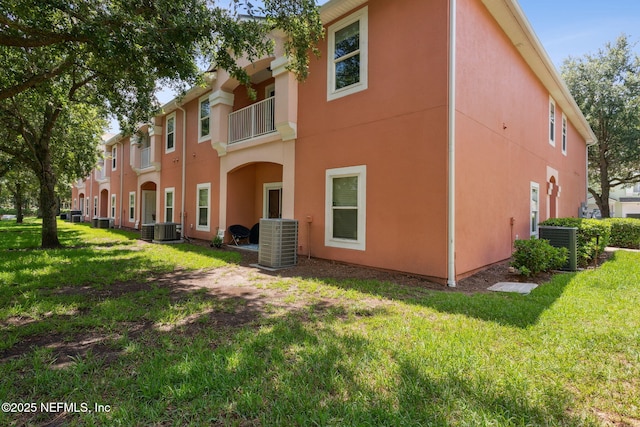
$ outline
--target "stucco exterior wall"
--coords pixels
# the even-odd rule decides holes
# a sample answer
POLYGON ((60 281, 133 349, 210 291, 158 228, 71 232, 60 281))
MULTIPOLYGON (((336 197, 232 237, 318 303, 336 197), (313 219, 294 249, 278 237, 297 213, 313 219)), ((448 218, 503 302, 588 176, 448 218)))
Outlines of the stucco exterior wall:
POLYGON ((319 257, 445 278, 446 270, 446 108, 447 2, 411 0, 396 2, 373 0, 368 3, 369 68, 368 73, 368 90, 327 102, 327 43, 321 43, 322 59, 312 59, 310 78, 299 87, 299 137, 296 143, 296 170, 295 217, 304 225, 308 216, 313 217, 308 232, 305 226, 301 227, 300 237, 301 251, 319 257), (325 173, 327 169, 362 165, 367 167, 366 192, 366 247, 364 251, 329 247, 325 246, 325 173))
POLYGON ((586 143, 568 122, 567 155, 562 154, 562 109, 556 105, 555 146, 549 143, 549 92, 538 79, 480 1, 472 0, 459 0, 458 5, 457 48, 456 183, 456 250, 457 274, 464 274, 491 263, 510 258, 515 237, 529 239, 530 187, 532 181, 540 185, 540 221, 553 216, 576 216, 580 202, 585 200, 586 171, 585 167, 586 143), (552 212, 552 204, 547 193, 552 175, 560 188, 556 212, 552 212))

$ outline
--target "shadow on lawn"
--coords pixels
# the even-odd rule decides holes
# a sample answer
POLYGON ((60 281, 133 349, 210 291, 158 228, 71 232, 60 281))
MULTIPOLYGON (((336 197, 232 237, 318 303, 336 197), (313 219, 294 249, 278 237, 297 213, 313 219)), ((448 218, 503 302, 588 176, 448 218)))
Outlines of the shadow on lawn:
MULTIPOLYGON (((189 326, 167 331, 154 328, 150 321, 123 324, 131 329, 124 338, 91 347, 94 353, 80 352, 66 364, 51 372, 51 356, 40 352, 17 374, 7 375, 12 396, 0 396, 3 400, 76 401, 107 401, 113 409, 104 423, 130 425, 173 424, 188 420, 190 424, 243 425, 412 425, 446 426, 476 419, 508 424, 515 418, 524 425, 579 425, 579 421, 563 410, 568 398, 553 386, 543 391, 544 398, 531 403, 509 385, 509 378, 498 379, 500 384, 490 381, 477 372, 459 372, 452 365, 435 370, 424 361, 367 339, 355 332, 337 332, 345 321, 332 315, 330 306, 303 307, 269 319, 251 307, 252 301, 235 301, 241 312, 258 322, 249 327, 247 322, 218 332, 209 312, 192 318, 189 326), (82 384, 94 384, 87 390, 82 384)), ((27 424, 46 423, 57 414, 22 414, 20 420, 27 424)), ((147 309, 157 315, 170 308, 163 296, 147 309)), ((190 300, 198 292, 179 292, 174 301, 190 300)), ((89 422, 90 414, 67 414, 65 421, 79 418, 89 422)), ((72 348, 79 349, 91 339, 84 332, 78 336, 83 339, 72 348)), ((124 294, 111 299, 115 306, 124 294)), ((120 309, 125 312, 131 307, 124 304, 120 309)), ((68 344, 62 351, 71 351, 68 344)))
POLYGON ((485 293, 469 294, 447 291, 438 291, 415 288, 388 282, 378 282, 354 280, 347 280, 319 279, 322 283, 348 290, 353 290, 378 297, 399 301, 408 304, 432 308, 441 312, 469 316, 482 320, 495 322, 502 325, 523 328, 536 324, 541 315, 561 297, 565 289, 576 273, 559 273, 551 281, 542 285, 535 289, 528 295, 523 295, 511 293, 485 293))
MULTIPOLYGON (((148 425, 189 423, 193 424, 286 425, 420 425, 444 426, 476 419, 508 424, 515 418, 524 425, 580 425, 579 421, 564 411, 568 396, 551 386, 542 391, 543 397, 531 403, 510 385, 509 378, 486 379, 479 372, 462 372, 458 367, 439 363, 437 355, 410 355, 389 343, 374 342, 354 330, 341 328, 367 313, 321 302, 303 307, 285 307, 282 315, 275 315, 263 291, 216 286, 200 289, 180 284, 202 279, 207 272, 174 273, 180 276, 145 281, 138 279, 104 285, 88 278, 103 270, 134 269, 149 276, 156 266, 127 249, 117 250, 107 259, 101 258, 99 249, 83 248, 73 262, 82 265, 88 277, 66 278, 70 284, 54 287, 64 268, 53 269, 40 283, 27 286, 39 294, 29 296, 19 284, 10 293, 27 313, 32 302, 56 307, 71 303, 75 311, 69 314, 50 314, 34 322, 4 326, 0 336, 18 338, 12 347, 0 353, 0 371, 7 386, 0 391, 0 401, 92 401, 109 403, 115 410, 96 424, 148 425), (21 359, 21 369, 5 369, 16 359, 21 359), (2 390, 11 390, 11 395, 2 395, 2 390)), ((452 313, 458 313, 521 327, 531 323, 560 296, 572 275, 566 275, 562 281, 529 296, 477 295, 438 292, 364 281, 325 281, 330 285, 452 313)), ((0 421, 20 421, 28 425, 53 421, 57 414, 0 414, 0 421)), ((97 422, 90 414, 68 414, 63 421, 97 422)))

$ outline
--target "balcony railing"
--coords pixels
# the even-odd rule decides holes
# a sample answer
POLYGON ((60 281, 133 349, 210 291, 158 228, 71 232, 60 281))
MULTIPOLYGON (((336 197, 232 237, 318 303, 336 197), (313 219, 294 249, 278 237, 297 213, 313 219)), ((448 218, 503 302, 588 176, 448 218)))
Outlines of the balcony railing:
POLYGON ((275 106, 275 97, 271 97, 234 112, 229 115, 229 127, 228 144, 231 144, 275 132, 274 114, 275 106))
POLYGON ((142 148, 140 151, 140 168, 143 169, 148 167, 151 165, 150 160, 150 147, 145 147, 147 148, 142 148))

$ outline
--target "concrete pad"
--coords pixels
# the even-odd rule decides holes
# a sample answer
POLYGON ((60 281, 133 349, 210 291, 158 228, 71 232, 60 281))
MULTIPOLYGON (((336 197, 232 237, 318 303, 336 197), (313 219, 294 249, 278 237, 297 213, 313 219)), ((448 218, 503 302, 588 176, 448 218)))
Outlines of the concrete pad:
POLYGON ((519 293, 524 295, 528 294, 539 285, 532 283, 508 282, 500 282, 488 288, 489 291, 508 292, 519 293))

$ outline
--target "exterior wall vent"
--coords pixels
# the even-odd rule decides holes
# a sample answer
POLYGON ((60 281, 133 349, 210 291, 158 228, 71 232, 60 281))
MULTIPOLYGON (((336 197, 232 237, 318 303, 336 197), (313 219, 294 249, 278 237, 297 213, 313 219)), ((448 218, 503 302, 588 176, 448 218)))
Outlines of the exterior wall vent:
POLYGON ((167 241, 178 240, 177 233, 177 223, 169 222, 159 223, 154 224, 153 240, 158 241, 167 241))
POLYGON ((259 258, 258 263, 263 266, 274 268, 281 268, 295 266, 297 262, 298 228, 298 221, 290 219, 263 219, 260 220, 259 239, 259 258))
POLYGON ((539 226, 539 233, 540 239, 548 240, 553 247, 565 247, 569 251, 567 263, 563 266, 562 270, 577 271, 577 228, 573 227, 543 226, 539 226))

